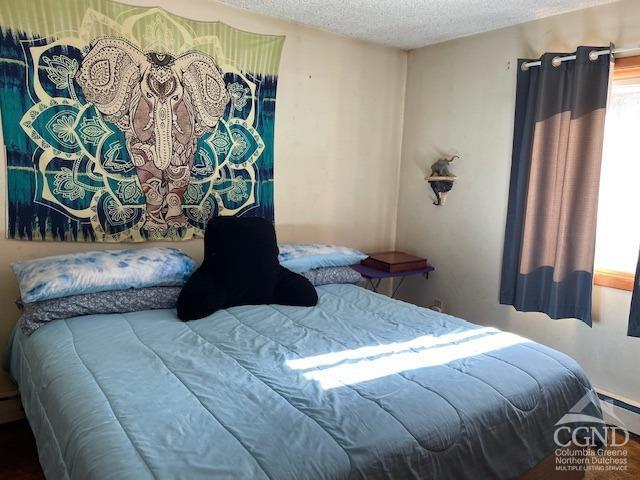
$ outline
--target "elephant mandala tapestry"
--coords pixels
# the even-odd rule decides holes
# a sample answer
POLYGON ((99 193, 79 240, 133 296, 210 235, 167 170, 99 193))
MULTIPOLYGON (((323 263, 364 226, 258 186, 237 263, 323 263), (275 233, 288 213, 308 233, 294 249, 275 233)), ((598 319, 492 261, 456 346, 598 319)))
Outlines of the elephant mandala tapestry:
POLYGON ((215 215, 259 216, 273 221, 273 137, 278 65, 284 37, 247 33, 218 22, 202 22, 176 16, 158 8, 133 7, 108 0, 1 0, 0 5, 0 101, 7 166, 8 237, 19 239, 107 241, 181 240, 201 236, 208 220, 215 215))

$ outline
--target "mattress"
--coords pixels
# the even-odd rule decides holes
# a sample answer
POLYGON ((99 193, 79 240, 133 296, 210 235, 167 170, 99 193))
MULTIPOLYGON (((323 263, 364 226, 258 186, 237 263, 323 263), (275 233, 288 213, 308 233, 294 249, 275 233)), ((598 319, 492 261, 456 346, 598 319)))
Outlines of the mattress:
POLYGON ((49 479, 166 479, 177 478, 301 480, 312 479, 512 478, 529 469, 554 450, 554 424, 592 387, 576 361, 556 351, 514 335, 384 297, 353 285, 318 286, 319 304, 314 309, 273 305, 235 307, 187 324, 177 320, 174 310, 87 316, 52 322, 27 338, 16 329, 9 352, 11 373, 19 384, 27 416, 35 435, 43 471, 49 479))

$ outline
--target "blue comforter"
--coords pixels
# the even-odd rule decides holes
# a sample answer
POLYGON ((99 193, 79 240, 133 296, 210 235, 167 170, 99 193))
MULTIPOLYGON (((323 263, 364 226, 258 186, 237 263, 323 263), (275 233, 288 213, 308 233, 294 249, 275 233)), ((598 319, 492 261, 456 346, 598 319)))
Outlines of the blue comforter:
POLYGON ((177 478, 302 480, 315 479, 509 478, 525 472, 553 450, 553 425, 592 387, 581 368, 570 357, 522 338, 381 296, 351 285, 319 286, 320 305, 311 309, 270 305, 235 307, 187 324, 178 321, 173 310, 90 316, 53 322, 27 337, 16 331, 10 350, 10 370, 19 383, 26 412, 36 437, 41 463, 49 479, 118 479, 177 478))

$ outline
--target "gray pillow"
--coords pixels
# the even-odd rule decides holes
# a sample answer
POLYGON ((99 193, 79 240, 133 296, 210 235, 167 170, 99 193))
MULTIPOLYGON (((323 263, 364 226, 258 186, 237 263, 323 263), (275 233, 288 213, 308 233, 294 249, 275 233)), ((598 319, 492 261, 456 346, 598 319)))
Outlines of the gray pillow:
POLYGON ((356 284, 364 280, 360 274, 348 266, 341 267, 329 267, 313 269, 301 274, 305 277, 315 286, 323 285, 332 283, 339 284, 346 284, 344 283, 356 284))
POLYGON ((120 290, 86 294, 72 296, 22 304, 19 300, 18 305, 22 307, 23 311, 19 324, 23 333, 28 336, 43 325, 50 321, 86 315, 97 314, 123 313, 137 311, 157 309, 175 308, 181 287, 167 286, 169 287, 154 287, 120 290))

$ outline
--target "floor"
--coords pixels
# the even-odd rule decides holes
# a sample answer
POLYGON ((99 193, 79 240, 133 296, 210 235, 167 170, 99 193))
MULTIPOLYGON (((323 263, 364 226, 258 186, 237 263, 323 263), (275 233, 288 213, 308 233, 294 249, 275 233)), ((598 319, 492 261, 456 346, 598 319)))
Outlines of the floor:
MULTIPOLYGON (((611 480, 609 479, 623 480, 640 479, 640 437, 630 433, 631 437, 628 443, 622 447, 609 447, 610 452, 621 451, 622 454, 626 450, 627 455, 626 470, 611 472, 590 470, 585 474, 584 479, 591 480, 611 480)), ((622 443, 623 439, 619 438, 616 434, 613 440, 614 443, 622 443)), ((598 460, 595 456, 592 463, 595 465, 598 460)))
MULTIPOLYGON (((25 480, 42 480, 44 476, 38 462, 37 451, 32 433, 26 421, 20 421, 0 426, 0 479, 25 480)), ((640 478, 640 437, 632 436, 630 442, 624 447, 612 447, 613 450, 626 448, 628 453, 627 471, 608 472, 588 471, 584 478, 588 480, 628 480, 640 478)), ((565 476, 560 474, 556 477, 560 480, 565 476)))
POLYGON ((0 479, 25 480, 39 480, 45 478, 39 464, 34 438, 27 422, 21 421, 0 425, 0 479))

